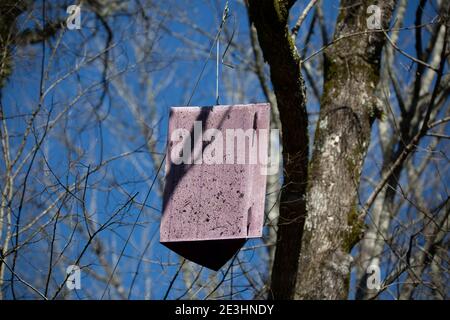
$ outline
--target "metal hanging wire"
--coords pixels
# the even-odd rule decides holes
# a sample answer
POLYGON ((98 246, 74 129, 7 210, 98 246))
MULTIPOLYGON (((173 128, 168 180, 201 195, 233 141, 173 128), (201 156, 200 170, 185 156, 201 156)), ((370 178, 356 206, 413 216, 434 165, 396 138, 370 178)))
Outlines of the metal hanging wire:
POLYGON ((219 64, 221 63, 229 67, 233 68, 233 66, 224 62, 225 55, 226 55, 234 37, 235 32, 236 28, 236 20, 234 16, 234 22, 233 31, 229 41, 228 42, 225 50, 220 60, 220 36, 230 15, 229 4, 227 0, 222 15, 222 19, 215 37, 210 49, 207 57, 203 65, 195 84, 191 94, 186 104, 188 106, 189 106, 195 93, 201 79, 206 68, 207 64, 211 57, 214 47, 216 47, 216 93, 215 100, 216 104, 219 104, 220 97, 219 92, 219 87, 220 75, 219 77, 220 68, 219 64))

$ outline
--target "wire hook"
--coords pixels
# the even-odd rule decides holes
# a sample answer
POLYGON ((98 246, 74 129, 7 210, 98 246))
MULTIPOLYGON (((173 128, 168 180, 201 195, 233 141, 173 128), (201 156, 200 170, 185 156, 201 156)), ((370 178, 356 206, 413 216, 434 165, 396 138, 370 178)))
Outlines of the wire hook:
MULTIPOLYGON (((229 4, 227 0, 223 11, 221 23, 217 34, 216 43, 216 105, 219 105, 219 68, 220 46, 220 36, 226 21, 229 17, 230 16, 229 11, 229 4)), ((228 65, 224 63, 224 58, 227 51, 234 36, 235 30, 235 28, 233 28, 233 33, 231 38, 222 56, 221 63, 227 65, 228 67, 228 65)))

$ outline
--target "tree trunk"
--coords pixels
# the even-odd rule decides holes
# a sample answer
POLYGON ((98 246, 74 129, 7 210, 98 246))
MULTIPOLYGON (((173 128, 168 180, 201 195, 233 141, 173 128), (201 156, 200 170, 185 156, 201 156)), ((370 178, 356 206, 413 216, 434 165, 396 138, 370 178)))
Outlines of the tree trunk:
MULTIPOLYGON (((367 32, 366 10, 372 1, 363 1, 356 4, 352 1, 342 1, 334 38, 336 42, 325 51, 325 79, 319 120, 315 136, 313 157, 308 171, 308 140, 306 103, 304 82, 301 73, 301 62, 287 25, 289 11, 295 1, 279 0, 261 2, 249 0, 249 15, 257 30, 259 42, 266 61, 270 64, 271 79, 277 99, 282 127, 284 171, 284 187, 281 197, 280 217, 276 250, 271 282, 272 297, 277 299, 308 298, 342 299, 347 297, 351 261, 350 250, 361 234, 361 224, 358 219, 357 196, 360 175, 370 140, 371 125, 379 113, 374 93, 379 79, 381 52, 384 42, 383 32, 367 32), (303 230, 307 210, 308 216, 303 230)), ((382 27, 387 28, 394 6, 394 0, 378 1, 382 14, 382 27)))
POLYGON ((289 10, 295 1, 280 0, 270 1, 249 0, 248 5, 250 19, 257 29, 258 39, 263 52, 264 58, 270 66, 270 75, 277 101, 282 128, 284 175, 283 188, 280 201, 280 212, 278 224, 277 244, 272 272, 270 297, 277 299, 289 299, 293 298, 303 226, 306 210, 304 195, 306 191, 308 153, 308 123, 306 107, 306 97, 304 81, 302 76, 300 59, 287 25, 289 10))
MULTIPOLYGON (((307 197, 307 206, 308 216, 305 224, 295 298, 301 299, 347 299, 352 259, 349 252, 361 236, 362 224, 358 218, 358 188, 363 164, 370 141, 372 123, 379 114, 375 92, 379 79, 381 52, 384 42, 383 32, 367 32, 366 9, 373 1, 362 1, 357 3, 346 0, 341 2, 334 40, 346 36, 343 40, 337 41, 325 51, 325 76, 319 121, 316 129, 313 156, 310 167, 307 197), (346 37, 356 32, 357 36, 346 37)), ((376 4, 382 9, 382 27, 387 29, 394 6, 394 1, 386 0, 376 4)))

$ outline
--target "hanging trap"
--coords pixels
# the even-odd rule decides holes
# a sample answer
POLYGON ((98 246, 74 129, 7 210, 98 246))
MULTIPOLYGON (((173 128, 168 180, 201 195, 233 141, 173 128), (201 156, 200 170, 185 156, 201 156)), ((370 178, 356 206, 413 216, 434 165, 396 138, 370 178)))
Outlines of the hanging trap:
POLYGON ((166 180, 163 201, 163 213, 160 229, 160 243, 187 259, 214 270, 218 270, 239 251, 248 238, 261 237, 264 218, 264 206, 268 157, 270 110, 270 104, 252 104, 246 105, 195 107, 174 107, 170 109, 168 132, 168 142, 166 158, 166 180))

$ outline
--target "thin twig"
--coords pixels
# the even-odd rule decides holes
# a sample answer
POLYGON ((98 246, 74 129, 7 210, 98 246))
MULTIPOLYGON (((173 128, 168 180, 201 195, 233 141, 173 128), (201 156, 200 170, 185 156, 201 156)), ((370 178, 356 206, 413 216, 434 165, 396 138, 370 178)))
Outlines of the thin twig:
POLYGON ((301 15, 299 17, 295 25, 292 29, 291 31, 293 40, 295 40, 299 30, 309 12, 315 5, 318 0, 311 0, 305 8, 301 15))

